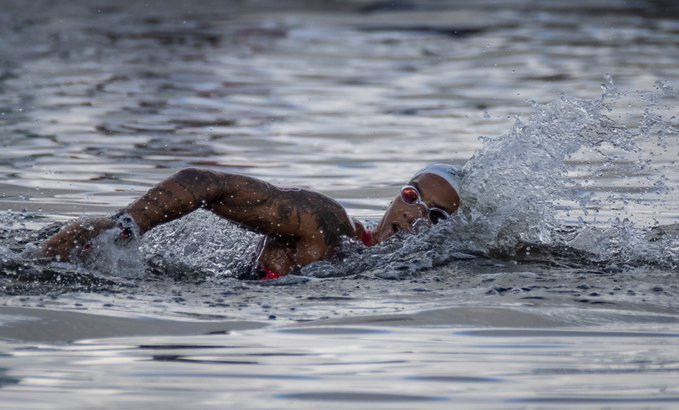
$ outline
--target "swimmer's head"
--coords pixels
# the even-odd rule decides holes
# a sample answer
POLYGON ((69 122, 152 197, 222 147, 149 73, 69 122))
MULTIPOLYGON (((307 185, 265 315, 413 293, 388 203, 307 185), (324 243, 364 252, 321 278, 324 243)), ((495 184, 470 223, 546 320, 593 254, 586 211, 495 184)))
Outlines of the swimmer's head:
POLYGON ((460 183, 459 185, 460 168, 452 165, 441 163, 436 163, 429 165, 415 173, 411 181, 424 174, 431 174, 436 175, 444 179, 456 193, 458 196, 457 207, 459 205, 459 201, 460 183))
POLYGON ((398 195, 390 205, 373 233, 373 237, 376 243, 382 242, 400 231, 413 232, 416 223, 423 222, 433 225, 448 217, 458 209, 460 202, 459 193, 460 189, 459 178, 460 171, 457 167, 446 164, 432 164, 415 173, 407 185, 402 188, 398 195))

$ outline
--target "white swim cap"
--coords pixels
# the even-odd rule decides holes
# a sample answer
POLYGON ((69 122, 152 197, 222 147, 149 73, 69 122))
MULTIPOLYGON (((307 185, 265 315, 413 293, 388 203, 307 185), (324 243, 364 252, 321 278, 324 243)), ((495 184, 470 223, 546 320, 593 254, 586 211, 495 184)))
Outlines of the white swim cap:
POLYGON ((460 193, 460 189, 459 178, 461 171, 459 167, 453 165, 441 163, 436 163, 429 165, 415 173, 412 179, 424 174, 432 174, 437 175, 446 180, 449 184, 456 192, 459 197, 460 193))

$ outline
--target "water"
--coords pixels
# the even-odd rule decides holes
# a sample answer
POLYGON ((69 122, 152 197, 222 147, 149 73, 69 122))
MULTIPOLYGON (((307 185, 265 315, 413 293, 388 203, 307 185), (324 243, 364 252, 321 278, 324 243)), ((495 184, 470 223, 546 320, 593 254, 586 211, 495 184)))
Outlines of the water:
POLYGON ((679 400, 677 369, 679 233, 677 158, 679 154, 677 100, 679 9, 666 2, 453 2, 206 2, 197 7, 170 1, 120 5, 104 2, 4 2, 0 17, 1 232, 0 407, 5 408, 224 408, 365 408, 492 408, 585 407, 674 408, 679 400), (234 279, 250 263, 257 238, 203 211, 161 227, 128 248, 110 247, 81 264, 38 263, 29 254, 57 224, 78 216, 107 214, 127 204, 155 183, 187 165, 249 174, 281 185, 310 187, 338 199, 352 214, 373 225, 405 180, 424 164, 447 160, 463 167, 462 208, 455 219, 430 231, 366 250, 348 242, 343 263, 317 263, 277 282, 259 283, 234 279))
POLYGON ((49 407, 67 397, 70 405, 83 408, 102 406, 120 408, 154 407, 159 401, 180 407, 189 403, 198 408, 215 408, 226 403, 249 408, 268 408, 369 407, 390 409, 470 407, 497 408, 500 403, 512 408, 533 407, 675 407, 679 399, 676 384, 672 383, 677 371, 677 334, 653 333, 542 330, 528 331, 394 327, 345 327, 299 328, 282 331, 254 330, 222 336, 156 337, 80 341, 71 345, 21 351, 7 361, 15 370, 5 381, 5 398, 19 408, 49 407), (32 378, 33 389, 41 392, 28 406, 19 402, 26 395, 19 390, 21 383, 16 377, 32 378), (647 361, 646 349, 654 351, 654 360, 647 361))

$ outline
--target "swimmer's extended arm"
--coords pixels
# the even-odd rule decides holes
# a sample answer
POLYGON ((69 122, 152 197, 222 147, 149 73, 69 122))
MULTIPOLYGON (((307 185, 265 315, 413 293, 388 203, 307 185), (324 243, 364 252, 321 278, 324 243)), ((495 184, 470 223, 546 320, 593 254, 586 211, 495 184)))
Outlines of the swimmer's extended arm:
MULTIPOLYGON (((309 246, 309 252, 326 253, 327 248, 336 246, 339 235, 352 235, 353 227, 344 210, 337 202, 316 192, 301 190, 284 190, 252 177, 190 168, 181 171, 152 188, 140 198, 121 211, 130 215, 138 225, 141 234, 156 226, 179 218, 199 208, 205 208, 248 229, 262 234, 317 242, 315 246, 309 246)), ((67 226, 43 244, 42 253, 47 256, 57 256, 67 260, 72 250, 82 246, 102 231, 114 226, 114 221, 108 217, 91 221, 77 222, 67 226)), ((322 255, 309 255, 313 259, 322 255)))
POLYGON ((152 188, 143 196, 123 210, 133 218, 143 233, 159 225, 181 217, 199 208, 207 209, 250 230, 263 234, 277 236, 302 237, 315 232, 329 219, 348 219, 344 210, 336 201, 316 192, 298 189, 282 189, 259 179, 242 175, 216 172, 208 170, 190 168, 181 171, 152 188))
POLYGON ((53 257, 57 257, 61 260, 68 260, 73 250, 80 250, 84 248, 88 242, 89 242, 101 233, 106 230, 114 227, 115 223, 112 218, 91 218, 78 220, 69 224, 62 228, 59 232, 48 239, 42 245, 40 251, 40 256, 53 257))

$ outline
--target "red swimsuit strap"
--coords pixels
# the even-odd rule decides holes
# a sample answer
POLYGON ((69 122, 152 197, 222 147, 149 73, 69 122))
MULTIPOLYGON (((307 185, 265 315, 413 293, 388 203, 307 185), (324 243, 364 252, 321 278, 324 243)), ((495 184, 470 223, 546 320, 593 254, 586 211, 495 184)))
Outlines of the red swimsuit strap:
POLYGON ((265 266, 261 265, 261 270, 266 274, 263 278, 259 279, 265 281, 279 279, 282 275, 278 273, 271 270, 265 266))
POLYGON ((370 247, 372 246, 372 231, 365 229, 363 232, 361 239, 365 246, 370 247))

